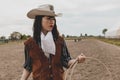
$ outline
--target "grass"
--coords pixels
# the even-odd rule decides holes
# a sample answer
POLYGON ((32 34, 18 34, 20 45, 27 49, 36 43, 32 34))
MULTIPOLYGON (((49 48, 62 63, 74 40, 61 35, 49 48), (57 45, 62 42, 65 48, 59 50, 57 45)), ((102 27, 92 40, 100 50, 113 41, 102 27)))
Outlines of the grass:
POLYGON ((99 40, 109 43, 115 45, 120 46, 120 39, 111 39, 103 38, 99 38, 99 40))
POLYGON ((4 45, 13 44, 24 43, 25 40, 22 40, 12 41, 11 40, 7 42, 0 42, 0 45, 4 45))
MULTIPOLYGON (((97 38, 97 39, 114 45, 120 46, 120 39, 114 39, 102 38, 97 38)), ((26 40, 20 40, 16 41, 10 41, 7 43, 0 42, 0 45, 4 44, 8 44, 9 42, 9 44, 18 43, 24 42, 26 40)), ((85 39, 87 38, 82 38, 74 37, 72 38, 65 38, 65 40, 76 40, 77 39, 78 40, 85 39)), ((90 36, 88 39, 91 38, 90 36)), ((91 37, 94 38, 96 37, 91 37)))

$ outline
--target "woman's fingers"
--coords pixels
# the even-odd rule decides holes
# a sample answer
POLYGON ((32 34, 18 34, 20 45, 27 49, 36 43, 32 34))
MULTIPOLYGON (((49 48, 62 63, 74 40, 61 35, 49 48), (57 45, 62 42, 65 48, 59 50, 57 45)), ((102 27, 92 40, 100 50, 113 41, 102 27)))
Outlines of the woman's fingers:
POLYGON ((82 53, 78 56, 78 61, 79 63, 83 63, 85 60, 86 56, 82 53))

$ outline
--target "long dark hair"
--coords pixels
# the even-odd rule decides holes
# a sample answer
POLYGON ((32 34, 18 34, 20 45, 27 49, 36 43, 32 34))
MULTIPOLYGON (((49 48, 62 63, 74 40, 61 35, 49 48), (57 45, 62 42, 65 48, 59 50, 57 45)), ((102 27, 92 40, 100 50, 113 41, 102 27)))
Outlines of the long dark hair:
MULTIPOLYGON (((40 37, 42 26, 42 22, 41 24, 42 20, 42 18, 45 16, 36 16, 34 21, 33 28, 33 39, 36 41, 37 45, 40 41, 41 43, 41 37, 40 39, 41 35, 40 37)), ((57 29, 56 20, 55 18, 55 24, 52 31, 53 38, 54 40, 58 39, 59 33, 57 29)))

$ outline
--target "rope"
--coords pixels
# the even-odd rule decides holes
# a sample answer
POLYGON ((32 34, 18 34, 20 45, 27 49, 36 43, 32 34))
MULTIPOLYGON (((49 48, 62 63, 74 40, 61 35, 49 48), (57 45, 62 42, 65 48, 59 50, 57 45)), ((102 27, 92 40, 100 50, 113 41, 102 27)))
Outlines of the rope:
MULTIPOLYGON (((70 80, 71 80, 71 79, 74 69, 78 63, 78 60, 76 58, 75 61, 72 65, 71 63, 70 67, 65 71, 64 78, 64 80, 70 80), (68 75, 68 72, 70 72, 70 74, 69 79, 67 79, 68 75), (70 71, 71 68, 71 73, 70 71)), ((86 57, 86 59, 90 59, 98 61, 98 62, 104 66, 108 73, 110 77, 110 79, 108 80, 113 80, 112 74, 109 69, 103 62, 98 59, 91 57, 86 57)))

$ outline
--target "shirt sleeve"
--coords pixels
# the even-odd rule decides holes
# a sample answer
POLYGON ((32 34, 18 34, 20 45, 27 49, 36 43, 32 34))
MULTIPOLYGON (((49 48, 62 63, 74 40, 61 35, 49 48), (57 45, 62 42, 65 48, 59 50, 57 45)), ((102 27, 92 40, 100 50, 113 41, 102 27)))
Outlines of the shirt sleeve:
POLYGON ((70 59, 71 61, 71 57, 69 52, 68 51, 65 41, 64 40, 63 46, 61 58, 61 62, 64 67, 67 68, 68 68, 68 63, 70 59))
POLYGON ((27 48, 26 50, 26 46, 24 49, 25 57, 25 61, 23 67, 30 72, 32 71, 32 63, 31 65, 32 61, 31 56, 30 58, 27 48))

